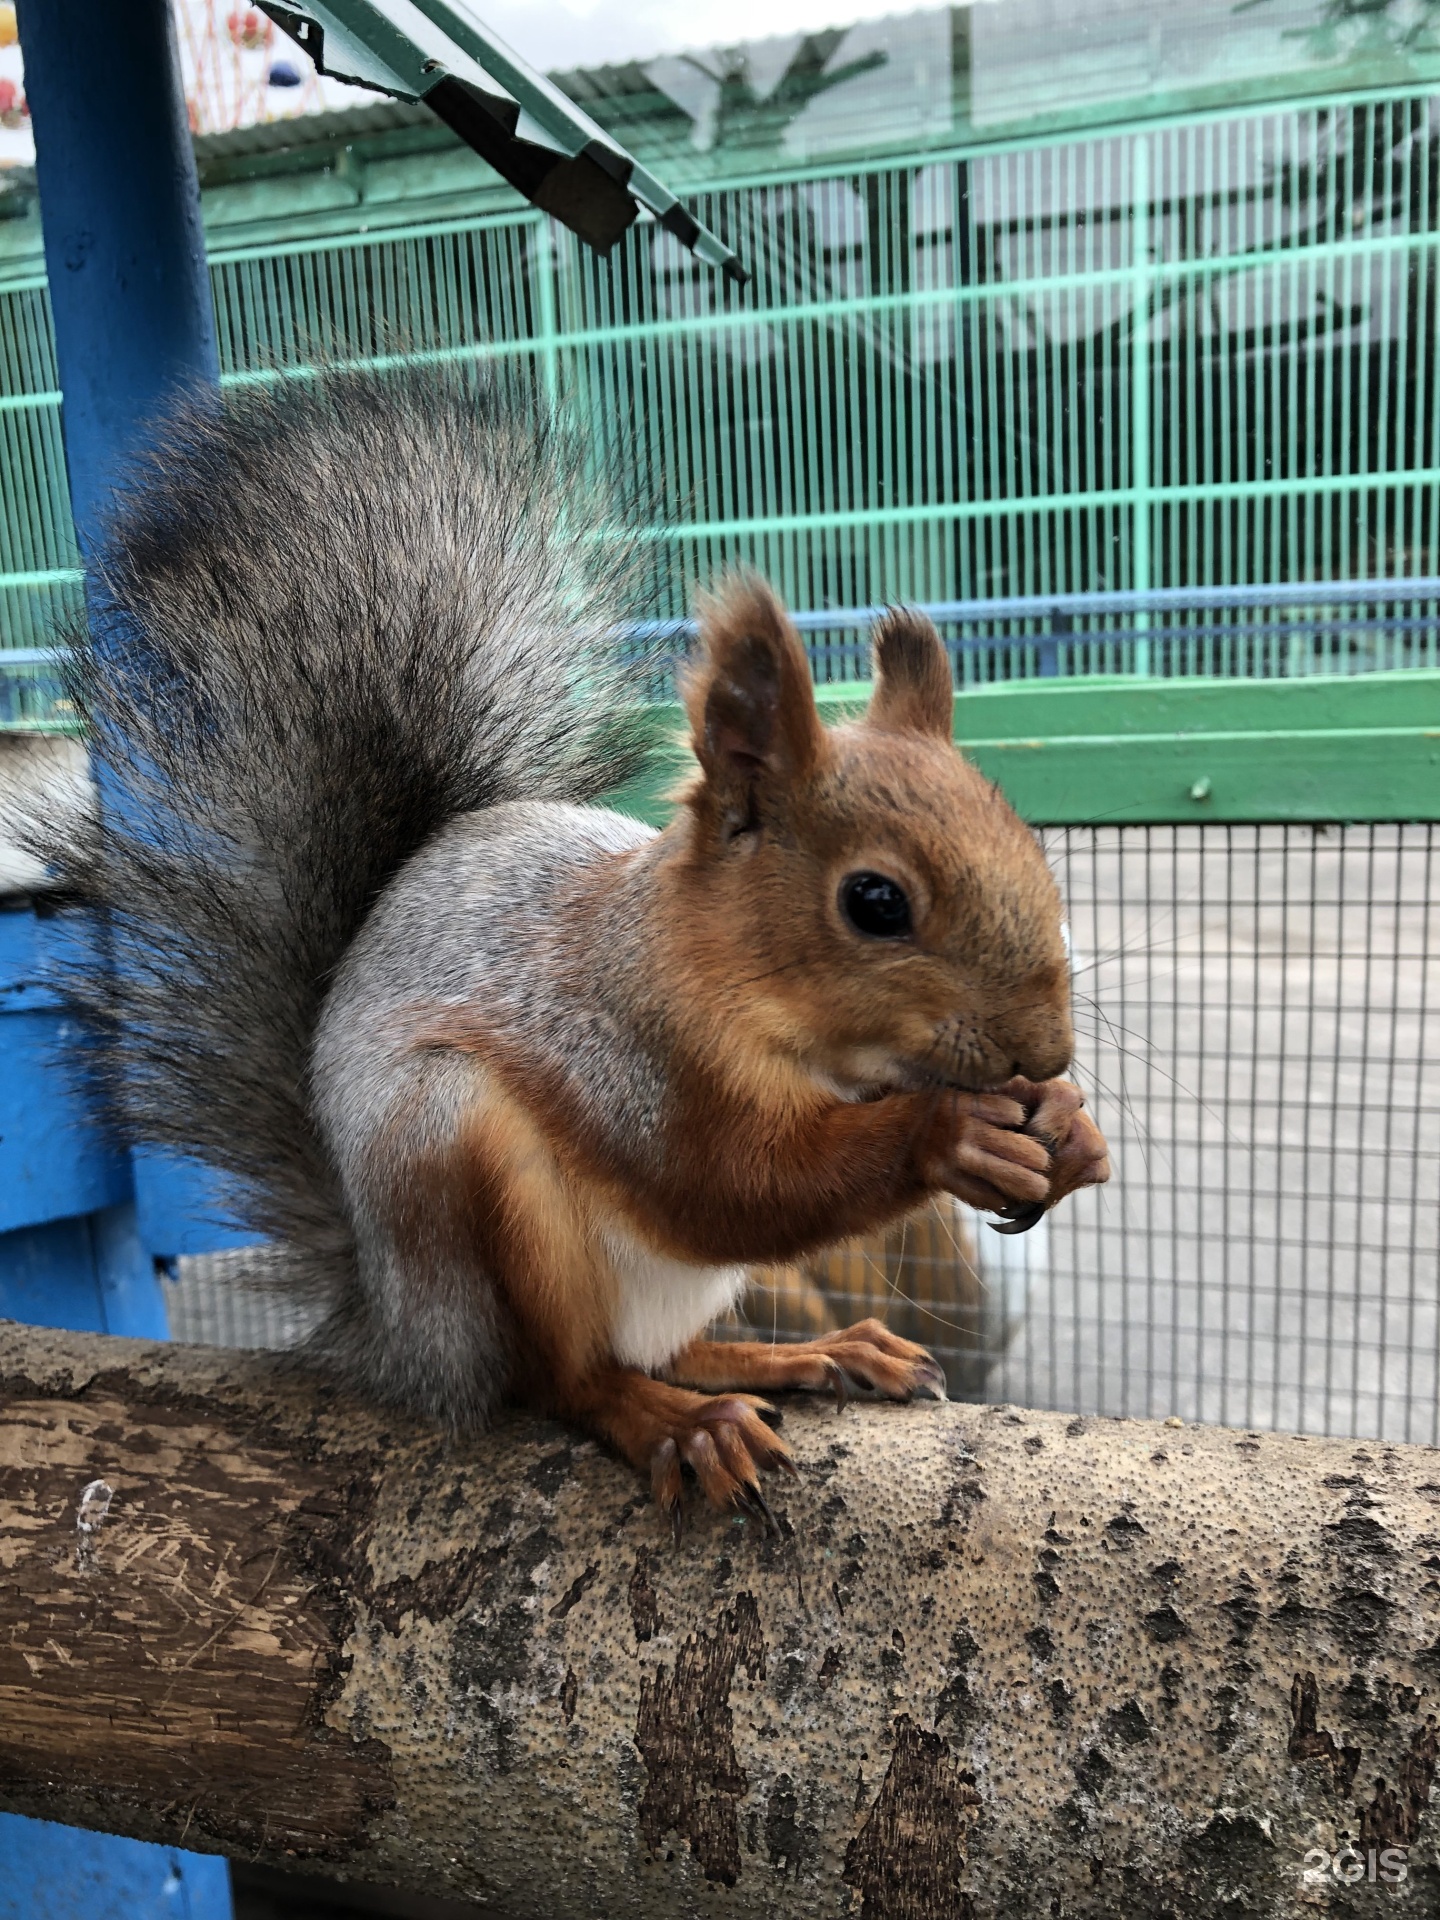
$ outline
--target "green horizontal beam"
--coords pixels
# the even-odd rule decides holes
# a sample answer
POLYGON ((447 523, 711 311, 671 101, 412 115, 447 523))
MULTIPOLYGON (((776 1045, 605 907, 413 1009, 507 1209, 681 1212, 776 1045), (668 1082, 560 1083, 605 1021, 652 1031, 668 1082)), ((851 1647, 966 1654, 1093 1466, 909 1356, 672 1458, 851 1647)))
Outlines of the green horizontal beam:
POLYGON ((0 395, 0 413, 13 411, 38 410, 58 407, 63 399, 60 390, 45 390, 32 392, 0 395))
MULTIPOLYGON (((1131 486, 1064 493, 1027 495, 1011 498, 922 503, 905 506, 780 515, 648 527, 635 530, 630 537, 657 541, 711 539, 935 522, 939 523, 1051 512, 1072 512, 1104 507, 1134 508, 1138 496, 1131 486)), ((1212 502, 1319 496, 1350 492, 1390 491, 1407 487, 1440 487, 1440 467, 1354 474, 1152 485, 1143 496, 1151 507, 1212 502)))
MULTIPOLYGON (((1022 815, 1037 826, 1196 823, 1344 823, 1440 819, 1440 672, 1407 671, 1300 681, 1160 681, 1118 677, 1008 682, 957 695, 955 737, 970 759, 1005 792, 1022 815)), ((612 798, 616 805, 658 825, 669 815, 671 792, 693 763, 683 740, 683 716, 677 704, 654 709, 656 756, 646 775, 612 798)), ((869 689, 852 685, 817 689, 822 712, 832 721, 860 708, 869 689)))
MULTIPOLYGON (((212 267, 252 263, 256 261, 286 259, 370 246, 448 237, 464 233, 479 233, 504 228, 542 227, 549 217, 521 204, 483 213, 466 212, 425 220, 407 220, 397 212, 393 225, 373 225, 376 208, 363 202, 332 210, 334 216, 348 219, 342 231, 276 243, 264 241, 227 245, 220 241, 207 248, 207 263, 212 267)), ((404 199, 385 204, 389 211, 404 205, 404 199)), ((259 183, 247 180, 241 184, 252 190, 259 183)), ((282 217, 280 198, 277 193, 276 215, 282 217)), ((254 218, 246 218, 246 226, 255 224, 254 218)), ((495 187, 504 185, 496 178, 495 187)))
POLYGON ((1131 676, 1095 676, 1003 682, 969 689, 957 696, 957 739, 965 740, 1030 736, 1147 735, 1159 732, 1177 737, 1216 733, 1267 735, 1275 732, 1380 731, 1409 727, 1440 728, 1440 672, 1405 670, 1298 679, 1161 679, 1131 676))
POLYGON ((963 693, 956 701, 956 738, 979 767, 999 784, 1026 819, 1045 825, 1198 822, 1310 822, 1421 820, 1440 818, 1440 672, 1404 671, 1296 681, 1220 680, 1197 683, 1130 678, 1008 683, 963 693))
POLYGON ((1238 734, 1060 737, 1045 741, 989 740, 967 743, 967 752, 1028 820, 1043 825, 1240 822, 1324 823, 1425 820, 1440 817, 1440 728, 1308 733, 1238 734))
MULTIPOLYGON (((84 571, 79 568, 55 568, 40 570, 9 572, 0 572, 0 591, 7 589, 35 588, 84 582, 84 571)), ((3 658, 3 648, 0 648, 0 658, 3 658)))
MULTIPOLYGON (((947 523, 1113 508, 1132 509, 1137 498, 1134 488, 1120 487, 1085 491, 766 516, 628 529, 625 537, 659 542, 762 537, 775 534, 851 530, 924 523, 947 523)), ((1144 498, 1153 509, 1173 505, 1390 492, 1408 488, 1440 488, 1440 468, 1399 469, 1384 472, 1152 485, 1144 498)), ((0 588, 56 584, 84 578, 77 568, 0 575, 0 588)), ((303 377, 308 369, 283 369, 227 377, 226 384, 303 377)), ((352 363, 372 367, 405 363, 399 355, 352 363)), ((527 343, 527 350, 538 350, 545 342, 527 343)))

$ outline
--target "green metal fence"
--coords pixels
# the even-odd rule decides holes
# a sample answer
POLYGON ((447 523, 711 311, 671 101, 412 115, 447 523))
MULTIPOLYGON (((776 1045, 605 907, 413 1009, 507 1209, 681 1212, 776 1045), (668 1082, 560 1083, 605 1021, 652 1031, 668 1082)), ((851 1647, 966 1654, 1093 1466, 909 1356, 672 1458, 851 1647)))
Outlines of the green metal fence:
MULTIPOLYGON (((519 206, 406 225, 402 192, 378 234, 363 199, 302 240, 285 238, 309 183, 302 151, 287 172, 248 185, 244 223, 211 224, 213 279, 225 377, 268 377, 322 355, 373 358, 403 351, 505 363, 573 407, 588 427, 597 462, 640 472, 653 496, 651 613, 680 613, 694 582, 743 557, 765 569, 800 608, 1135 590, 1143 603, 1090 624, 1127 636, 1108 668, 1147 667, 1147 589, 1432 576, 1440 571, 1440 397, 1436 372, 1437 246, 1440 242, 1440 115, 1430 94, 1390 95, 1150 124, 1125 132, 886 156, 873 164, 774 168, 768 178, 696 178, 696 208, 746 254, 756 280, 736 295, 653 225, 634 228, 608 264, 519 206)), ((76 589, 44 286, 0 265, 0 643, 32 647, 76 589)), ((1433 628, 1416 660, 1434 659, 1433 628)))

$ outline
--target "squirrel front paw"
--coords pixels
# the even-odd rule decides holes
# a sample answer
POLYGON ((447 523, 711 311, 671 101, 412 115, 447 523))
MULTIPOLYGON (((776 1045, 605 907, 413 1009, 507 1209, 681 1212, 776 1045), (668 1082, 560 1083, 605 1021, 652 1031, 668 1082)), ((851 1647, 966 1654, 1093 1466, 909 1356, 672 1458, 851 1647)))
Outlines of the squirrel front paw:
POLYGON ((675 1358, 668 1371, 673 1379, 694 1386, 833 1392, 840 1410, 859 1389, 895 1401, 947 1398, 945 1373, 926 1348, 897 1336, 872 1316, 853 1325, 801 1341, 694 1341, 675 1358))
POLYGON ((1110 1176, 1108 1150, 1103 1135, 1084 1108, 1084 1097, 1073 1083, 1057 1079, 1037 1084, 1017 1077, 1001 1090, 1012 1095, 1026 1108, 1025 1132, 1050 1149, 1048 1206, 1052 1207, 1064 1196, 1082 1187, 1107 1183, 1110 1176))
POLYGON ((1084 1109, 1083 1094, 1070 1082, 1059 1080, 1036 1083, 1017 1077, 990 1094, 950 1093, 932 1182, 980 1210, 1004 1216, 1000 1231, 1025 1231, 1069 1192, 1110 1179, 1108 1152, 1103 1137, 1084 1109))

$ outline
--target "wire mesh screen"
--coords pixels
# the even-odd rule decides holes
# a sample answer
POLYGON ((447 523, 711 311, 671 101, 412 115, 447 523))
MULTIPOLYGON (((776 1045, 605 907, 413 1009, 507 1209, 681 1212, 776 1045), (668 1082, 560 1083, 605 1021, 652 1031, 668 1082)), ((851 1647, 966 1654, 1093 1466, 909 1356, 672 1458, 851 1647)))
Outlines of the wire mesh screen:
POLYGON ((291 1298, 270 1282, 269 1256, 264 1246, 179 1259, 164 1288, 171 1338, 184 1342, 239 1349, 288 1349, 298 1344, 317 1324, 319 1316, 315 1308, 291 1298))
POLYGON ((1050 1274, 1032 1289, 1019 1334, 995 1369, 992 1392, 1082 1410, 1180 1415, 1238 1425, 1437 1440, 1437 1217, 1440 1213, 1440 1113, 1432 1078, 1440 1061, 1436 968, 1435 827, 1423 826, 1073 829, 1058 837, 1054 851, 1070 900, 1085 1059, 1115 1152, 1115 1183, 1055 1215, 1050 1274))

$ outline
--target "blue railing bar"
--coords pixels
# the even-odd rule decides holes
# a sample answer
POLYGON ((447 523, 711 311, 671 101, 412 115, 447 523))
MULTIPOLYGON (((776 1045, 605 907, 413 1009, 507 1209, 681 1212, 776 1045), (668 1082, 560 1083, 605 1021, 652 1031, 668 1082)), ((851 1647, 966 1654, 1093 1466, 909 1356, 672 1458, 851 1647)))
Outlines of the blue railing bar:
MULTIPOLYGON (((939 625, 982 624, 1003 620, 1051 620, 1083 614, 1222 610, 1230 608, 1335 607, 1360 603, 1433 601, 1440 607, 1440 576, 1384 580, 1277 583, 1240 587, 1200 587, 1004 597, 919 603, 919 609, 939 625)), ((888 609, 878 606, 799 610, 790 616, 797 630, 806 633, 858 630, 872 625, 888 609)), ((1312 622, 1258 623, 1242 628, 1184 626, 1151 630, 1151 641, 1167 636, 1192 640, 1208 636, 1259 639, 1268 633, 1293 637, 1326 620, 1318 613, 1312 622)), ((695 634, 694 620, 678 618, 633 622, 621 631, 631 641, 687 639, 695 634)), ((60 665, 68 658, 68 648, 55 647, 0 648, 0 667, 60 665)), ((1070 630, 1052 637, 1074 643, 1091 643, 1124 635, 1070 630)), ((967 649, 1003 643, 1004 635, 952 640, 950 645, 967 649)), ((1389 628, 1431 624, 1425 617, 1386 616, 1389 628)), ((1016 643, 1048 636, 1014 636, 1016 643)))
MULTIPOLYGON (((1250 586, 1173 588, 1004 597, 919 603, 919 609, 937 624, 975 623, 1000 619, 1043 619, 1063 615, 1293 606, 1427 600, 1440 601, 1440 577, 1418 577, 1401 579, 1274 583, 1250 586)), ((884 605, 799 611, 789 616, 801 632, 868 627, 885 613, 884 605)), ((691 637, 696 629, 693 620, 677 619, 638 622, 625 630, 634 639, 691 637)))

